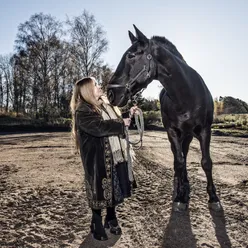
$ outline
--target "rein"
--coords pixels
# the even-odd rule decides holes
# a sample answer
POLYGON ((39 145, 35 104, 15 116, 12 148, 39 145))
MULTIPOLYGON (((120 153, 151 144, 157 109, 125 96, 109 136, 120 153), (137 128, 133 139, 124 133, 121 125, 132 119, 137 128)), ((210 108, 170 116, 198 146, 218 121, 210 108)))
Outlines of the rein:
POLYGON ((137 110, 138 114, 135 114, 135 123, 137 127, 138 131, 138 132, 140 136, 139 140, 134 142, 129 140, 129 129, 127 126, 125 131, 127 146, 127 150, 126 148, 128 164, 129 168, 128 173, 129 171, 129 179, 130 177, 131 181, 134 181, 134 179, 132 171, 132 156, 130 150, 131 152, 131 145, 137 150, 141 148, 142 146, 142 142, 144 130, 144 120, 142 111, 138 108, 137 110), (140 142, 140 144, 137 148, 137 146, 140 142))
POLYGON ((128 144, 130 144, 137 150, 141 148, 143 144, 144 126, 144 119, 142 110, 139 108, 137 108, 136 113, 134 115, 135 121, 135 125, 136 125, 139 136, 139 139, 136 141, 130 141, 129 136, 128 130, 129 131, 128 127, 126 127, 126 139, 128 144))

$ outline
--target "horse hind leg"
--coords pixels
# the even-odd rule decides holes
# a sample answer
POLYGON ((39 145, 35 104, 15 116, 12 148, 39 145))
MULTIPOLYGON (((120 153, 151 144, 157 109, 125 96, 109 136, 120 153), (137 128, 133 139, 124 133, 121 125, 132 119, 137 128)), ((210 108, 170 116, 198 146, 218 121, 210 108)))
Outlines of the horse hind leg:
POLYGON ((202 157, 201 164, 207 178, 207 190, 209 197, 209 208, 214 209, 212 210, 218 211, 222 210, 222 206, 221 205, 218 197, 216 193, 216 189, 214 183, 213 184, 212 171, 212 161, 210 155, 210 149, 211 131, 211 127, 207 127, 207 128, 202 129, 198 137, 199 140, 202 153, 202 157))

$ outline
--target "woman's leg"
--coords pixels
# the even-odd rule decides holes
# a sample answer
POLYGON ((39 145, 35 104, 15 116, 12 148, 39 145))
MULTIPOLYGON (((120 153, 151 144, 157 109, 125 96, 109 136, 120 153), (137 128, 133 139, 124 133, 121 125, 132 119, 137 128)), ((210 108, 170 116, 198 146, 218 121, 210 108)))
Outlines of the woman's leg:
MULTIPOLYGON (((92 209, 92 217, 94 217, 100 216, 101 218, 101 209, 92 209)), ((92 219, 93 219, 94 218, 92 218, 92 219)))
POLYGON ((111 233, 116 235, 120 235, 122 232, 120 227, 118 223, 117 217, 116 216, 115 207, 108 207, 107 210, 107 215, 106 215, 104 227, 107 228, 109 228, 111 233))
POLYGON ((116 219, 116 217, 115 206, 113 207, 109 207, 107 208, 107 212, 106 219, 109 221, 115 219, 116 219))
POLYGON ((103 226, 102 223, 101 209, 92 209, 92 215, 91 228, 91 232, 92 232, 95 239, 104 241, 105 240, 109 239, 108 238, 105 231, 103 226))

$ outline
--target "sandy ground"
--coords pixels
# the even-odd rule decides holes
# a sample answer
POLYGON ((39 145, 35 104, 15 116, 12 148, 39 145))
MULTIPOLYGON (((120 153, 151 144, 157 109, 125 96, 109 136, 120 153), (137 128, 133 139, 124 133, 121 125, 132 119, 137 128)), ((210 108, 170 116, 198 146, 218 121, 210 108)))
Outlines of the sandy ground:
POLYGON ((166 132, 147 132, 144 137, 144 145, 142 149, 136 152, 136 160, 134 169, 138 187, 134 195, 118 208, 118 217, 124 233, 120 236, 115 236, 108 233, 109 240, 104 242, 94 241, 89 232, 91 213, 87 205, 83 180, 83 171, 80 158, 71 153, 69 133, 50 133, 10 134, 0 135, 0 247, 42 247, 46 248, 55 247, 92 248, 96 247, 133 248, 156 248, 160 247, 169 248, 180 247, 184 248, 209 247, 217 248, 236 247, 248 247, 248 139, 243 138, 221 137, 213 136, 211 146, 211 152, 214 163, 214 177, 218 192, 224 209, 224 213, 214 213, 208 210, 207 204, 206 179, 200 164, 200 152, 197 140, 192 142, 188 158, 188 170, 191 187, 191 199, 188 211, 184 213, 172 213, 173 175, 173 159, 166 132))

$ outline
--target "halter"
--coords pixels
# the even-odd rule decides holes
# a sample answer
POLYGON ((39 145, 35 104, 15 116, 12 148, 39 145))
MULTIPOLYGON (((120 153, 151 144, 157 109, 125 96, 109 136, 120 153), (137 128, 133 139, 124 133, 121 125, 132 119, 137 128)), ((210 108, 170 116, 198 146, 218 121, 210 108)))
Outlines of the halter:
POLYGON ((144 73, 146 73, 146 79, 150 78, 151 74, 151 70, 150 72, 151 66, 151 64, 152 56, 150 52, 146 57, 146 58, 148 61, 148 67, 147 69, 147 65, 144 65, 142 70, 133 78, 129 79, 131 80, 129 81, 124 85, 116 84, 110 84, 106 87, 109 89, 114 88, 125 88, 129 93, 130 91, 131 85, 144 73))

